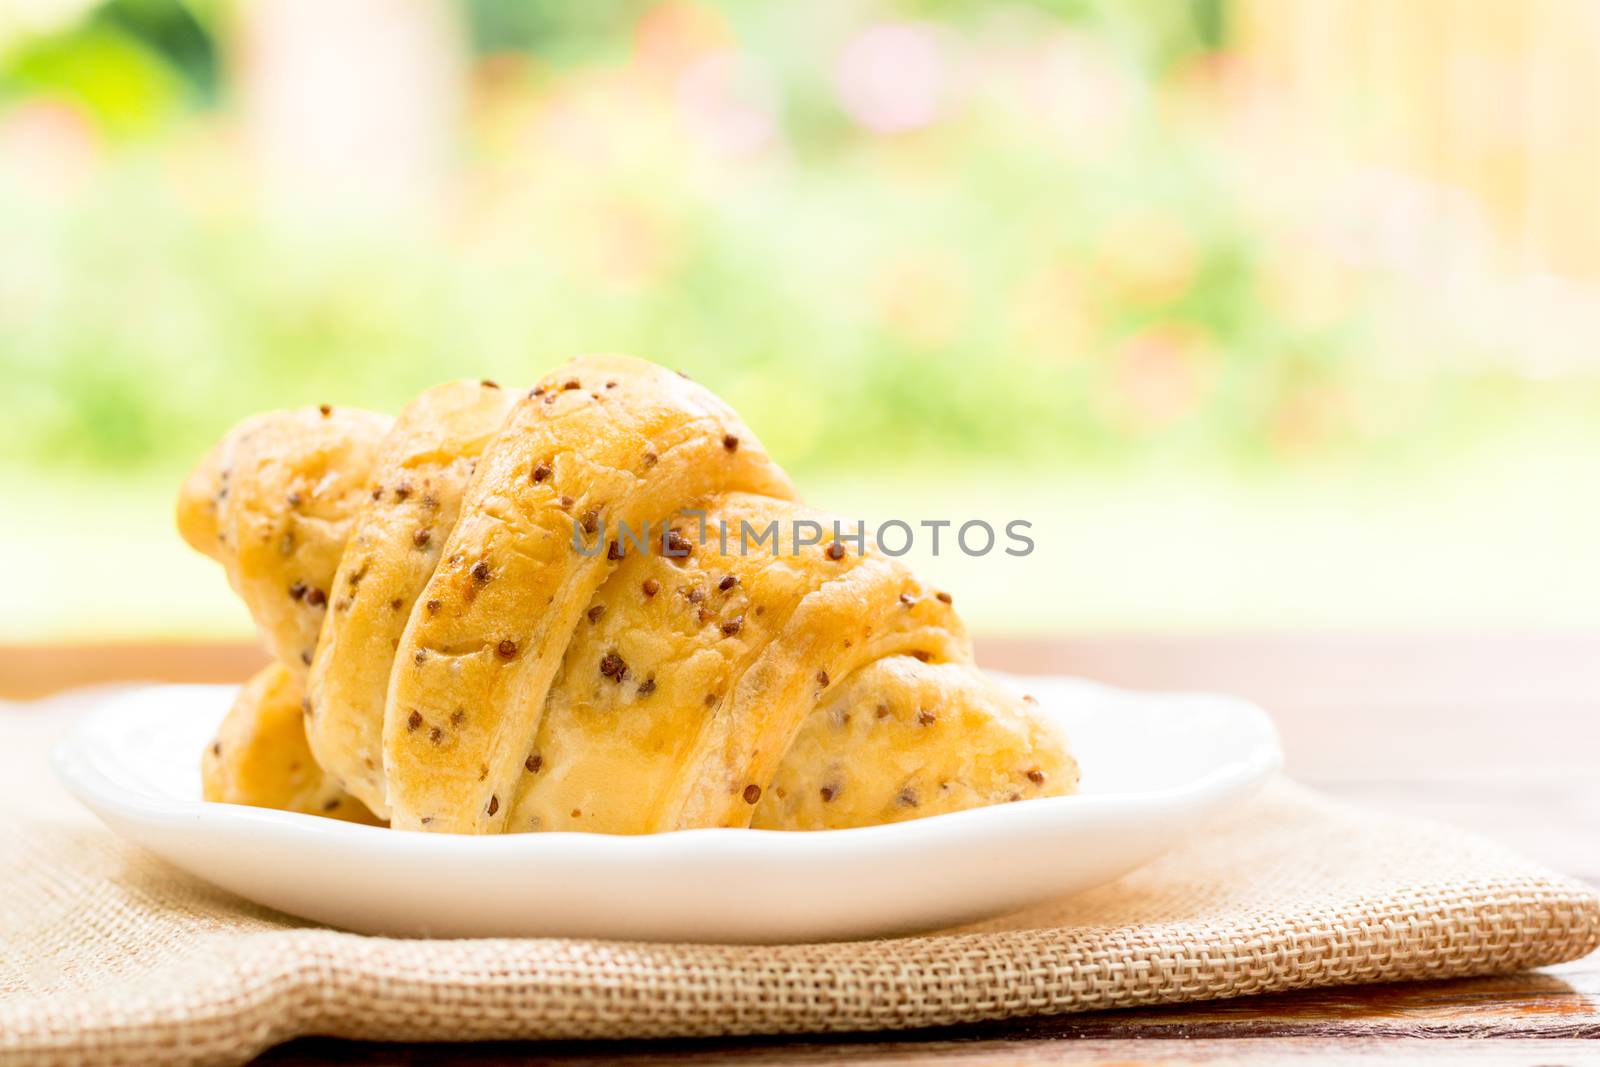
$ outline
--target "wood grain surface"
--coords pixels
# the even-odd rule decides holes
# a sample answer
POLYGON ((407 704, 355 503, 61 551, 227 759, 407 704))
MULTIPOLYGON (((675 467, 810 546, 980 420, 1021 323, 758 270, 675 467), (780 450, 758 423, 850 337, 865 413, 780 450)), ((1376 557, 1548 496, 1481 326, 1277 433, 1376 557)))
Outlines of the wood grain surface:
MULTIPOLYGON (((1600 634, 1112 636, 982 641, 979 658, 988 666, 1020 673, 1073 673, 1136 688, 1223 690, 1253 699, 1271 710, 1284 738, 1290 774, 1328 792, 1392 811, 1425 815, 1495 837, 1559 869, 1600 884, 1600 634)), ((1210 1064, 1454 1061, 1473 1064, 1600 1063, 1600 958, 1599 954, 1561 967, 1506 977, 1312 991, 1207 1004, 1110 1012, 927 1032, 818 1038, 588 1044, 386 1045, 302 1039, 269 1052, 263 1063, 504 1064, 554 1060, 582 1063, 731 1062, 798 1064, 868 1059, 885 1063, 985 1064, 1019 1062, 1210 1064)), ((263 662, 260 651, 244 645, 113 645, 0 648, 0 698, 29 698, 71 686, 132 680, 237 681, 263 662)))

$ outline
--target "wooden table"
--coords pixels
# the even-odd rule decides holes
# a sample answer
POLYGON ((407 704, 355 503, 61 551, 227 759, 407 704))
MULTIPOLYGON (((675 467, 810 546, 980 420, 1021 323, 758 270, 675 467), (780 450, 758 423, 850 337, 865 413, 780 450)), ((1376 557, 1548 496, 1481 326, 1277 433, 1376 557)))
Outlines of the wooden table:
MULTIPOLYGON (((1329 792, 1399 812, 1423 814, 1497 837, 1556 868, 1600 884, 1600 634, 1198 636, 1001 640, 980 642, 980 658, 989 666, 1022 672, 1070 672, 1133 687, 1221 689, 1254 699, 1272 711, 1283 735, 1290 774, 1329 792)), ((928 1032, 804 1039, 541 1045, 387 1046, 304 1039, 274 1050, 262 1062, 281 1064, 341 1062, 396 1063, 512 1063, 544 1058, 611 1063, 707 1060, 806 1063, 842 1058, 903 1062, 1269 1063, 1302 1060, 1453 1058, 1483 1064, 1600 1062, 1600 953, 1570 964, 1512 977, 1314 991, 1193 1006, 1111 1012, 928 1032)), ((69 648, 0 648, 0 697, 35 696, 73 685, 138 678, 199 681, 241 679, 262 660, 251 646, 104 645, 69 648)))

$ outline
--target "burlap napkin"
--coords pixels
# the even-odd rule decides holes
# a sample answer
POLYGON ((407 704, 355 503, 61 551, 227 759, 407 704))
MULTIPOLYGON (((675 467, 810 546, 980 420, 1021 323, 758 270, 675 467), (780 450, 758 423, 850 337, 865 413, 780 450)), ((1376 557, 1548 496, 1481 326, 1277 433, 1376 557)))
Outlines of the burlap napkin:
POLYGON ((1600 945, 1600 900, 1592 890, 1457 830, 1355 810, 1285 782, 1181 849, 1109 887, 962 930, 892 941, 761 947, 538 940, 419 941, 370 938, 309 926, 211 888, 111 835, 49 783, 44 771, 48 743, 71 715, 58 705, 1 710, 0 797, 9 816, 0 826, 0 1060, 48 1063, 235 1063, 298 1034, 418 1041, 744 1034, 901 1028, 1246 995, 1309 986, 1485 974, 1561 962, 1600 945))

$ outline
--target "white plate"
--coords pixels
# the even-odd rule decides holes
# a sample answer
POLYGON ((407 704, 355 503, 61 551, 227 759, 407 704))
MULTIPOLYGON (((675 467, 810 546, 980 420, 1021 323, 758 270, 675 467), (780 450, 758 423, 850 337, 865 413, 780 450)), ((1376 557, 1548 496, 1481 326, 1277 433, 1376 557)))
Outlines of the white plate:
POLYGON ((655 940, 761 942, 830 940, 930 929, 993 915, 1107 882, 1160 855, 1207 820, 1249 799, 1282 762, 1275 731, 1263 711, 1239 700, 1202 694, 1138 694, 1065 678, 1029 678, 1024 686, 1065 730, 1084 771, 1080 795, 1032 800, 877 827, 811 833, 710 829, 631 837, 565 832, 480 837, 398 832, 309 816, 201 800, 199 758, 236 692, 232 686, 163 686, 121 692, 87 715, 55 751, 55 770, 67 787, 114 830, 203 879, 270 907, 340 928, 370 933, 441 936, 562 936, 655 940))

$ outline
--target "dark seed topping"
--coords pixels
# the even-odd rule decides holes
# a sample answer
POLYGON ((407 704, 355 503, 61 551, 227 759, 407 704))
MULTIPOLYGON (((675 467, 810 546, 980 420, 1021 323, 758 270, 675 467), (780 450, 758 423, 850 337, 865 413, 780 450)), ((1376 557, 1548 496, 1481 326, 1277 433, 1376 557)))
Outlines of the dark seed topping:
POLYGON ((665 537, 665 545, 668 555, 675 559, 682 560, 687 558, 692 551, 692 545, 684 536, 675 529, 669 529, 665 537))
POLYGON ((718 584, 718 590, 726 592, 738 584, 739 580, 735 575, 730 574, 723 577, 718 584))
POLYGON ((489 770, 488 764, 480 764, 480 768, 478 778, 479 782, 486 780, 489 770))
POLYGON ((475 564, 471 570, 471 575, 473 579, 480 583, 485 583, 491 578, 491 570, 486 560, 480 560, 475 564))
POLYGON ((618 386, 618 382, 615 380, 608 380, 605 384, 605 389, 612 389, 618 386))
POLYGON ((518 649, 516 642, 507 639, 502 641, 497 645, 496 652, 501 658, 509 660, 516 656, 518 649))
POLYGON ((429 615, 437 614, 441 606, 441 602, 437 599, 430 599, 425 604, 425 608, 429 615))
POLYGON ((431 539, 431 530, 427 528, 420 528, 413 533, 413 541, 416 547, 421 548, 427 546, 431 539))
POLYGON ((222 749, 221 741, 214 741, 211 747, 212 754, 215 756, 220 756, 222 749))
POLYGON ((737 451, 739 444, 739 438, 731 434, 728 434, 723 436, 722 443, 724 448, 731 453, 737 451))
POLYGON ((440 744, 442 740, 442 730, 438 727, 433 727, 429 733, 429 741, 436 745, 440 744))
POLYGON ((936 593, 936 598, 944 604, 949 605, 953 603, 953 597, 947 592, 941 592, 936 593))
POLYGON ((696 614, 697 622, 702 625, 710 621, 713 616, 711 612, 703 607, 696 610, 696 614))
POLYGON ((917 795, 913 789, 909 788, 903 790, 897 795, 896 800, 901 806, 910 807, 915 807, 919 806, 919 801, 917 795))
POLYGON ((409 497, 411 490, 409 484, 404 483, 394 489, 394 495, 397 502, 403 502, 409 497))
POLYGON ((485 379, 480 382, 483 387, 493 389, 499 389, 500 387, 498 383, 492 380, 485 379))
POLYGON ((599 665, 600 674, 619 684, 627 677, 627 667, 625 662, 615 650, 610 650, 602 658, 599 665))
POLYGON ((488 815, 492 816, 496 814, 499 808, 498 795, 492 794, 486 809, 488 815))
POLYGON ((646 452, 643 458, 646 467, 653 467, 658 462, 659 458, 658 453, 652 452, 646 452))
POLYGON ((838 794, 839 788, 837 785, 832 784, 821 787, 820 792, 821 798, 825 803, 832 802, 838 794))
POLYGON ((1036 768, 1028 771, 1026 777, 1035 784, 1043 784, 1046 778, 1045 774, 1040 770, 1036 768))
POLYGON ((290 507, 299 507, 303 501, 302 495, 297 491, 291 491, 288 495, 287 500, 290 507))
POLYGON ((647 696, 655 691, 656 687, 656 683, 654 676, 650 676, 638 686, 637 690, 638 696, 647 696))
POLYGON ((324 811, 331 811, 335 810, 339 807, 341 802, 339 798, 335 797, 330 799, 324 803, 322 807, 324 811))
POLYGON ((918 716, 918 723, 923 726, 928 726, 933 724, 936 720, 936 715, 932 712, 925 710, 921 710, 918 716))
POLYGON ((593 507, 585 511, 581 518, 581 524, 585 533, 594 533, 597 527, 599 515, 599 507, 593 507))
POLYGON ((413 710, 408 717, 407 722, 408 731, 414 732, 423 724, 423 718, 418 711, 413 710))
POLYGON ((570 511, 574 503, 574 499, 569 496, 563 496, 560 498, 559 505, 563 511, 570 511))
POLYGON ((901 593, 899 596, 899 601, 903 606, 910 607, 915 604, 916 598, 908 593, 901 593))
POLYGON ((660 587, 658 581, 652 577, 643 582, 641 587, 645 596, 650 597, 654 597, 658 592, 660 587))
POLYGON ((607 555, 607 561, 617 561, 625 558, 625 551, 621 546, 619 541, 613 541, 608 544, 607 555))
POLYGON ((530 398, 544 395, 546 391, 546 387, 542 385, 533 388, 528 395, 530 398))
POLYGON ((889 706, 883 703, 879 703, 876 708, 876 717, 881 720, 888 717, 891 713, 889 706))
POLYGON ((542 769, 542 756, 536 753, 529 756, 525 761, 525 768, 529 773, 536 774, 542 769))
POLYGON ((835 561, 841 560, 845 554, 845 550, 842 544, 838 541, 834 541, 826 548, 826 554, 829 559, 835 561))
POLYGON ((704 700, 704 704, 708 707, 715 705, 719 697, 717 693, 713 692, 708 692, 704 700))
POLYGON ((305 602, 314 607, 319 607, 326 604, 326 594, 321 588, 311 588, 305 594, 305 602))
POLYGON ((425 825, 431 824, 433 820, 433 816, 424 816, 419 819, 420 824, 425 825))
POLYGON ((589 623, 595 624, 604 613, 605 609, 604 605, 596 604, 588 609, 586 613, 589 623))
POLYGON ((925 663, 930 661, 932 657, 930 652, 922 650, 913 650, 911 654, 920 661, 925 663))
POLYGON ((383 490, 381 486, 377 486, 372 489, 371 494, 371 499, 375 501, 380 500, 382 495, 383 490))
POLYGON ((721 624, 720 628, 723 634, 727 636, 732 636, 738 633, 742 626, 743 616, 741 615, 725 621, 721 624))
POLYGON ((451 713, 450 722, 452 726, 458 727, 465 721, 465 714, 464 709, 458 709, 451 713))
POLYGON ((581 383, 578 379, 574 378, 566 381, 563 385, 563 390, 572 390, 581 389, 581 383))
POLYGON ((686 595, 689 602, 697 604, 703 601, 705 597, 704 591, 697 586, 688 590, 686 595))
POLYGON ((320 405, 319 406, 319 411, 323 417, 330 417, 332 409, 331 405, 325 403, 320 405))
POLYGON ((427 653, 425 649, 419 648, 414 652, 414 662, 419 665, 423 664, 427 657, 427 653))
POLYGON ((300 658, 302 663, 308 666, 312 663, 312 654, 310 649, 300 651, 300 658))
POLYGON ((550 464, 546 461, 540 461, 532 470, 531 478, 534 483, 540 483, 550 476, 552 469, 550 464))
POLYGON ((298 580, 289 586, 288 591, 290 598, 297 601, 302 599, 306 595, 308 588, 304 582, 298 580))
POLYGON ((820 687, 827 687, 830 683, 830 679, 828 673, 824 670, 819 670, 816 675, 816 679, 820 687))
POLYGON ((743 798, 747 804, 753 805, 757 803, 762 795, 762 791, 760 786, 752 783, 746 786, 742 794, 743 798))
POLYGON ((401 610, 404 605, 403 598, 395 598, 390 601, 390 606, 392 610, 397 611, 401 610))

